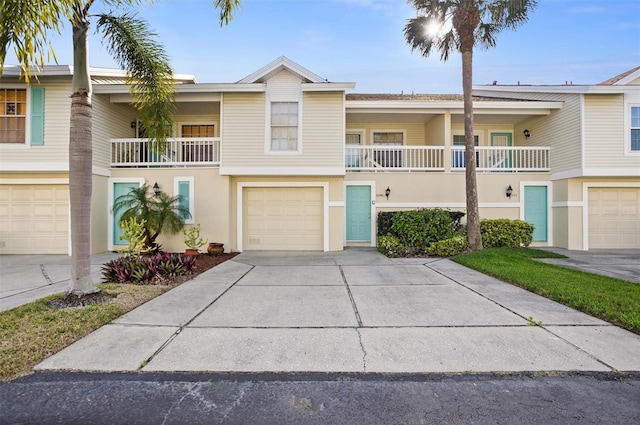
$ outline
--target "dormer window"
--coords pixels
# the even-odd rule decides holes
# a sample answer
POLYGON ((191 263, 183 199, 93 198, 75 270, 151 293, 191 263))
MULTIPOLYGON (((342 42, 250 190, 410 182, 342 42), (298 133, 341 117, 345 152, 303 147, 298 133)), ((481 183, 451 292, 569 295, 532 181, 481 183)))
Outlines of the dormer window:
POLYGON ((298 102, 271 102, 271 151, 298 151, 298 102))

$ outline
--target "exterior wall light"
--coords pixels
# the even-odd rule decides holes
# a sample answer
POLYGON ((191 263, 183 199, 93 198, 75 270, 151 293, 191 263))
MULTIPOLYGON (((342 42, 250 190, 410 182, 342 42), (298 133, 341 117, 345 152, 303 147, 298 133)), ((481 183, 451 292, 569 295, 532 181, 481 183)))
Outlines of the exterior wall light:
POLYGON ((523 132, 524 135, 526 139, 529 139, 531 135, 531 132, 527 129, 526 128, 523 132))
POLYGON ((155 182, 153 186, 153 190, 155 195, 158 195, 160 191, 160 188, 157 182, 155 182))
POLYGON ((513 192, 512 186, 510 184, 506 190, 506 196, 509 200, 510 199, 513 192))
POLYGON ((388 201, 389 198, 389 194, 390 196, 391 191, 389 187, 388 186, 385 192, 385 195, 388 201))
POLYGON ((136 121, 132 121, 130 124, 130 127, 133 129, 135 129, 137 125, 136 121))

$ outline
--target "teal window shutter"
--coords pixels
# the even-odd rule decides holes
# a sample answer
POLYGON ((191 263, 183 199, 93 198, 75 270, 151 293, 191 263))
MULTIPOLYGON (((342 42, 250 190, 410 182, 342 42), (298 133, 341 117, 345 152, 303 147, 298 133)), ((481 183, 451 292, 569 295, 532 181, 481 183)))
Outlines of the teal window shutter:
POLYGON ((30 144, 33 146, 40 146, 44 145, 44 99, 45 89, 43 88, 31 87, 31 113, 30 136, 30 144))
MULTIPOLYGON (((180 196, 180 206, 188 210, 190 210, 190 181, 178 181, 178 193, 180 196)), ((182 217, 184 220, 188 220, 192 217, 183 213, 182 217)), ((192 214, 193 216, 193 211, 188 211, 192 214)))

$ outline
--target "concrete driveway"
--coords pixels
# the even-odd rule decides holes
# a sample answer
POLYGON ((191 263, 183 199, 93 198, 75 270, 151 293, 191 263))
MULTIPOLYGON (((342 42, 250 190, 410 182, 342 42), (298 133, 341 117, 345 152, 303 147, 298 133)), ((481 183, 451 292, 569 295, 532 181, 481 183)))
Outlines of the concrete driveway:
POLYGON ((553 371, 640 371, 640 337, 605 322, 443 259, 389 259, 370 249, 349 249, 336 253, 280 252, 246 252, 124 315, 38 365, 37 370, 139 371, 430 373, 553 371), (542 326, 531 326, 533 321, 542 322, 542 326))

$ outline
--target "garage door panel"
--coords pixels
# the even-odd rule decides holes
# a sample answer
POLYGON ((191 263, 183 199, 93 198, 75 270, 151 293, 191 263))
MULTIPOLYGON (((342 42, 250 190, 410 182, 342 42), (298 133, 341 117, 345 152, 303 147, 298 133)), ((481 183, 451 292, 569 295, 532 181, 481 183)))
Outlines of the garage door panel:
POLYGON ((614 188, 605 187, 601 188, 588 188, 588 203, 589 249, 613 249, 617 248, 626 249, 640 248, 640 188, 614 188))
POLYGON ((0 253, 25 254, 66 254, 68 250, 69 210, 67 185, 3 185, 0 189, 0 253))
POLYGON ((245 188, 243 194, 243 248, 249 250, 323 250, 323 230, 323 189, 318 187, 298 187, 294 188, 278 187, 264 188, 245 188))

